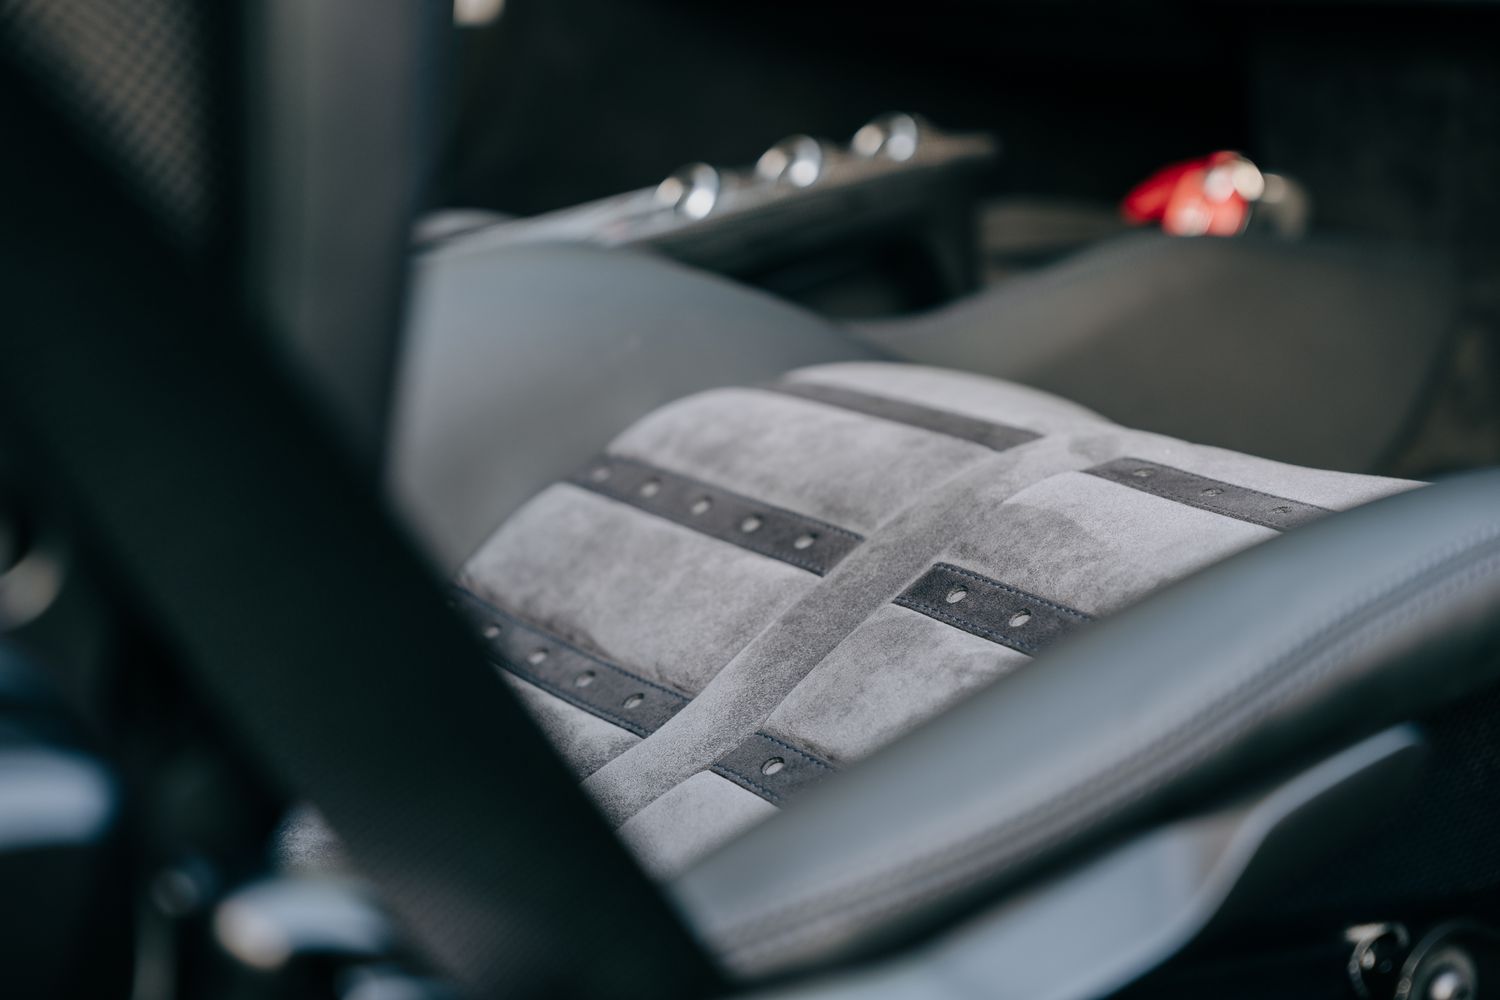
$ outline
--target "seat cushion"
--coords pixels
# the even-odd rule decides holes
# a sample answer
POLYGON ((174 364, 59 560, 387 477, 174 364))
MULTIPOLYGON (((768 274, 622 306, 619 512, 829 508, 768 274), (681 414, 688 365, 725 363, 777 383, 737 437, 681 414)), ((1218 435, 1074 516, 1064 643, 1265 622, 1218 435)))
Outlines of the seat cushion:
POLYGON ((621 433, 598 459, 525 503, 464 565, 453 597, 485 639, 496 666, 648 869, 664 877, 680 869, 977 689, 1023 670, 1043 669, 1052 646, 1167 583, 1308 521, 1417 485, 1410 482, 1305 469, 1126 429, 1054 396, 980 376, 898 364, 848 363, 800 369, 767 386, 707 391, 664 406, 621 433))

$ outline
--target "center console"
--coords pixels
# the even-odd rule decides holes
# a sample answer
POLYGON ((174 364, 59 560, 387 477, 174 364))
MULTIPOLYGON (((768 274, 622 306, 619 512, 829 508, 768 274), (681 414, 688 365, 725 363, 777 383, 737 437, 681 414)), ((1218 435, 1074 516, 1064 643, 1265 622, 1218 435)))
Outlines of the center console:
POLYGON ((703 269, 734 275, 794 297, 900 254, 903 274, 931 287, 916 290, 916 298, 939 301, 974 289, 978 275, 975 250, 977 181, 998 156, 998 144, 987 135, 949 133, 907 113, 891 113, 873 119, 843 145, 799 134, 772 145, 753 166, 726 168, 695 162, 674 172, 657 185, 531 218, 509 219, 454 213, 428 220, 420 239, 426 252, 447 255, 475 254, 517 244, 580 242, 611 247, 644 247, 703 269))

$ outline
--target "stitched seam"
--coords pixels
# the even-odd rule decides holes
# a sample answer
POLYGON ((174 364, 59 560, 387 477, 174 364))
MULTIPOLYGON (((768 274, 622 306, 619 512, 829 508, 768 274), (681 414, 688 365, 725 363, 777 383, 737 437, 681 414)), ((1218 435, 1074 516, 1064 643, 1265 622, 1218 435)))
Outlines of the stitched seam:
POLYGON ((589 714, 599 717, 643 738, 649 736, 652 731, 640 724, 623 718, 601 707, 580 700, 560 686, 518 668, 503 658, 490 657, 490 662, 538 688, 589 714))
POLYGON ((1013 587, 949 563, 936 563, 934 569, 943 569, 993 588, 998 589, 1086 622, 1093 621, 1093 617, 1075 609, 1052 602, 1047 599, 1013 587))
MULTIPOLYGON (((1233 510, 1209 501, 1175 495, 1148 485, 1131 483, 1100 476, 1107 481, 1154 496, 1171 502, 1204 510, 1208 512, 1279 531, 1288 530, 1286 526, 1273 523, 1257 515, 1233 510)), ((1317 510, 1325 510, 1312 505, 1306 505, 1317 510)), ((1290 498, 1274 498, 1285 501, 1290 498)))
POLYGON ((603 458, 610 461, 632 465, 650 472, 663 474, 743 502, 747 505, 786 515, 798 521, 805 521, 846 537, 855 542, 863 541, 864 537, 838 525, 773 504, 768 503, 685 474, 635 458, 606 451, 603 458))
POLYGON ((1237 490, 1280 502, 1290 502, 1329 513, 1335 512, 1330 509, 1288 497, 1271 494, 1224 480, 1218 480, 1163 463, 1131 456, 1124 456, 1084 471, 1092 473, 1096 470, 1127 462, 1142 464, 1168 470, 1198 482, 1232 487, 1237 490))
POLYGON ((780 803, 784 799, 781 794, 743 775, 726 765, 716 764, 712 765, 712 770, 775 803, 780 803))
POLYGON ((1280 502, 1289 502, 1331 513, 1330 509, 1293 498, 1270 494, 1256 489, 1227 481, 1218 480, 1162 463, 1143 459, 1137 459, 1126 457, 1120 461, 1137 461, 1172 471, 1200 483, 1228 486, 1240 491, 1280 502))
MULTIPOLYGON (((707 536, 731 545, 744 548, 767 557, 776 559, 810 571, 821 577, 832 567, 810 562, 801 557, 779 552, 772 548, 758 543, 733 541, 724 537, 703 532, 707 536)), ((840 560, 834 559, 834 565, 840 560)))
MULTIPOLYGON (((848 553, 843 554, 832 560, 829 566, 812 563, 791 554, 779 552, 748 540, 726 537, 665 513, 643 505, 628 497, 599 489, 589 484, 575 482, 572 484, 604 498, 657 518, 665 522, 690 532, 697 536, 707 538, 783 562, 808 571, 822 577, 848 553)), ((764 504, 763 508, 776 509, 764 504)))
POLYGON ((1101 470, 1122 462, 1131 462, 1168 470, 1186 477, 1195 483, 1229 487, 1238 491, 1281 503, 1289 503, 1327 514, 1334 510, 1291 498, 1275 495, 1237 484, 1205 477, 1173 466, 1140 458, 1122 457, 1111 462, 1082 471, 1121 485, 1157 496, 1161 498, 1208 510, 1277 530, 1286 530, 1253 516, 1236 513, 1211 501, 1194 498, 1179 498, 1149 485, 1149 479, 1141 479, 1138 483, 1101 474, 1101 470))
POLYGON ((767 740, 783 748, 804 758, 812 764, 831 772, 837 770, 828 763, 799 748, 763 731, 759 731, 752 735, 767 740))
POLYGON ((1213 737, 1219 719, 1216 707, 1236 704, 1242 691, 1273 677, 1266 690, 1272 692, 1236 715, 1241 733, 1303 688, 1347 660, 1350 652, 1360 652, 1421 613, 1459 584, 1485 572, 1484 560, 1494 560, 1495 528, 1478 531, 1379 590, 1368 591, 1331 612, 1329 620, 1285 652, 1270 659, 1267 666, 1182 714, 1188 724, 1156 740, 1138 744, 1108 769, 1098 772, 1063 794, 1040 803, 1013 820, 992 823, 960 841, 913 857, 892 868, 850 884, 829 886, 849 900, 790 929, 784 925, 822 896, 805 896, 793 904, 773 908, 732 923, 723 937, 746 942, 730 949, 752 954, 775 947, 782 937, 807 931, 807 925, 835 921, 851 910, 865 909, 870 917, 919 902, 934 882, 950 884, 959 877, 953 869, 1002 866, 1026 859, 1026 851, 1011 859, 984 858, 983 854, 999 840, 1030 832, 1035 840, 1059 814, 1064 817, 1088 802, 1091 790, 1119 785, 1118 775, 1132 773, 1140 760, 1176 755, 1172 766, 1127 790, 1109 807, 1116 812, 1158 787, 1236 733, 1232 728, 1213 737), (926 876, 927 889, 905 886, 886 892, 900 896, 881 907, 868 897, 870 885, 884 885, 914 868, 944 866, 926 876), (1370 612, 1415 590, 1430 591, 1396 621, 1370 612), (1302 675, 1293 669, 1314 651, 1327 665, 1302 675), (774 922, 780 931, 769 936, 756 932, 774 922), (1212 742, 1195 756, 1194 743, 1212 742), (1438 572, 1445 574, 1434 583, 1427 578, 1438 572), (1484 546, 1483 551, 1473 551, 1470 543, 1484 546))
POLYGON ((762 752, 774 752, 774 748, 779 748, 830 774, 837 772, 832 766, 799 748, 763 731, 757 731, 719 760, 710 765, 710 769, 736 782, 775 803, 781 802, 785 795, 742 773, 724 761, 728 758, 747 747, 753 747, 753 740, 771 744, 772 748, 763 748, 762 752))
POLYGON ((1035 655, 1038 651, 1039 647, 1025 641, 958 617, 915 599, 899 596, 893 603, 910 608, 951 625, 1030 655, 1035 655))
MULTIPOLYGON (((816 915, 797 929, 778 932, 740 947, 740 954, 753 954, 777 947, 780 938, 793 933, 815 933, 816 926, 838 921, 849 910, 862 910, 867 921, 919 904, 940 895, 955 884, 992 873, 997 866, 1021 864, 1045 847, 1037 842, 1049 821, 1060 815, 1066 821, 1069 813, 1087 800, 1083 793, 1102 789, 1104 794, 1119 784, 1119 775, 1129 775, 1136 762, 1160 751, 1156 741, 1133 753, 1109 770, 1096 774, 1066 799, 1052 803, 1053 808, 1040 808, 1025 822, 1013 824, 1011 842, 1030 836, 1033 843, 1007 859, 986 858, 979 853, 985 845, 964 853, 956 848, 946 852, 954 857, 942 863, 941 852, 932 856, 944 866, 926 874, 919 883, 886 891, 887 901, 881 903, 879 894, 854 899, 839 908, 816 915)), ((1315 683, 1328 667, 1301 678, 1285 677, 1277 687, 1288 689, 1275 698, 1266 699, 1256 710, 1242 713, 1241 732, 1311 683, 1315 683)), ((1366 632, 1346 650, 1336 638, 1318 654, 1323 659, 1341 662, 1338 654, 1361 653, 1391 632, 1395 626, 1387 623, 1370 632, 1366 632)), ((1165 783, 1161 779, 1126 789, 1126 793, 1117 796, 1109 808, 1117 813, 1165 783)), ((1416 616, 1415 612, 1431 606, 1452 587, 1447 585, 1425 599, 1420 607, 1402 617, 1402 623, 1416 616)), ((1212 727, 1200 722, 1177 749, 1191 749, 1193 741, 1203 742, 1202 732, 1212 727)), ((1191 760, 1179 759, 1162 774, 1168 780, 1191 765, 1191 760)), ((989 839, 992 847, 998 827, 991 827, 989 839)), ((852 889, 868 888, 872 881, 866 880, 852 889)), ((1203 752, 1213 752, 1211 743, 1203 752)), ((763 925, 767 920, 757 920, 754 924, 763 925)))
MULTIPOLYGON (((955 883, 992 873, 997 866, 1022 863, 1042 849, 1043 845, 1035 843, 1049 820, 1059 814, 1066 818, 1069 811, 1076 811, 1081 798, 1075 794, 1071 799, 1055 804, 1055 808, 1040 811, 1012 832, 1020 835, 1011 841, 1030 835, 1033 843, 1008 859, 985 858, 972 849, 967 855, 959 853, 938 870, 928 873, 921 883, 886 892, 887 901, 881 902, 878 894, 872 899, 867 891, 864 900, 858 897, 834 910, 815 915, 792 931, 782 931, 741 946, 739 950, 742 956, 775 949, 781 939, 794 932, 805 937, 820 925, 835 923, 849 910, 862 910, 866 921, 922 903, 940 895, 955 883)), ((1322 672, 1318 672, 1298 683, 1280 685, 1292 689, 1277 699, 1268 701, 1256 711, 1246 714, 1241 724, 1242 731, 1311 682, 1315 682, 1322 672)), ((1121 773, 1129 774, 1129 767, 1120 766, 1094 776, 1081 788, 1081 792, 1102 788, 1107 793, 1121 773)), ((1158 782, 1140 785, 1117 797, 1110 807, 1116 814, 1159 786, 1158 782)), ((1354 645, 1355 650, 1361 652, 1390 632, 1392 626, 1384 626, 1354 645)), ((1326 661, 1345 651, 1336 642, 1320 654, 1326 661)), ((1169 779, 1191 764, 1189 760, 1179 760, 1165 774, 1169 779)), ((1130 756, 1123 764, 1132 764, 1156 748, 1154 744, 1130 756)), ((870 883, 867 879, 863 884, 853 886, 853 890, 868 889, 870 883)), ((756 919, 752 926, 762 926, 769 921, 756 919)), ((1432 604, 1430 599, 1422 604, 1423 610, 1432 604)), ((1191 739, 1182 744, 1191 749, 1191 739)), ((807 904, 792 909, 807 909, 807 904)), ((993 835, 998 827, 988 831, 993 835)), ((996 838, 990 836, 991 846, 996 838)))
POLYGON ((544 639, 565 648, 590 661, 630 680, 654 689, 684 704, 691 699, 672 689, 652 681, 576 646, 552 632, 508 611, 502 610, 483 598, 460 586, 454 586, 453 589, 470 598, 498 617, 508 619, 513 623, 537 633, 544 639))
MULTIPOLYGON (((924 861, 938 859, 945 855, 956 856, 955 864, 965 860, 965 853, 972 854, 972 845, 978 841, 994 841, 996 833, 1007 827, 1024 829, 1042 826, 1057 813, 1065 813, 1088 799, 1084 793, 1099 784, 1107 788, 1118 773, 1130 773, 1137 759, 1155 753, 1160 744, 1176 742, 1186 745, 1191 743, 1192 730, 1210 730, 1217 715, 1212 710, 1216 705, 1233 704, 1238 693, 1258 679, 1258 675, 1235 684, 1219 698, 1205 700, 1199 708, 1184 714, 1192 717, 1192 729, 1185 735, 1174 732, 1164 737, 1141 744, 1109 768, 1090 777, 1083 786, 1042 803, 1030 810, 1030 814, 1008 823, 995 824, 953 845, 906 863, 885 875, 893 876, 924 861)), ((1427 564, 1407 576, 1401 583, 1349 603, 1335 615, 1335 621, 1318 629, 1312 636, 1298 643, 1285 654, 1274 659, 1266 672, 1294 661, 1308 650, 1326 644, 1321 655, 1327 658, 1339 652, 1338 636, 1334 635, 1339 625, 1355 625, 1338 616, 1353 604, 1360 612, 1368 611, 1378 603, 1384 604, 1422 583, 1422 579, 1456 557, 1449 555, 1435 564, 1427 564)), ((1265 712, 1264 704, 1256 711, 1238 713, 1251 721, 1265 712)), ((1132 794, 1139 795, 1149 791, 1152 786, 1148 781, 1132 794)), ((863 879, 861 883, 847 888, 856 891, 873 880, 863 879)), ((762 918, 747 923, 746 929, 766 923, 762 918)), ((1402 616, 1403 621, 1419 615, 1415 609, 1402 616)), ((806 909, 806 900, 790 909, 806 909)), ((1419 610, 1424 610, 1431 602, 1430 595, 1419 610)), ((825 920, 838 915, 836 911, 823 916, 825 920)), ((1451 589, 1451 583, 1445 580, 1444 590, 1451 589)), ((1383 631, 1387 632, 1396 626, 1387 624, 1383 631)), ((1372 641, 1366 636, 1365 646, 1372 641)))

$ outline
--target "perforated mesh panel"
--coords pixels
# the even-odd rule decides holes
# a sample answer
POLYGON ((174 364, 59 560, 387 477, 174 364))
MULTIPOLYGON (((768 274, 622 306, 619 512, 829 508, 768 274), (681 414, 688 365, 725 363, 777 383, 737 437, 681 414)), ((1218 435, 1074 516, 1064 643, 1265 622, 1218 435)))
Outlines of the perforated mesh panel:
POLYGON ((9 56, 35 80, 98 153, 119 168, 127 184, 179 242, 191 247, 203 240, 212 208, 213 171, 208 153, 204 10, 190 0, 0 0, 0 38, 9 56))

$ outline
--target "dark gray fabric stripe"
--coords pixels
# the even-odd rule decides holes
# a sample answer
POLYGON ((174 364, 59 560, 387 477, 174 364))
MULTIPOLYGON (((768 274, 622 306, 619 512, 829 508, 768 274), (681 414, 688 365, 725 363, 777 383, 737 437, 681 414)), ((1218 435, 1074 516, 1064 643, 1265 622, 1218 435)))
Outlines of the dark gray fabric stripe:
POLYGON ((836 769, 831 764, 791 744, 763 732, 757 732, 720 758, 712 767, 713 771, 779 806, 803 789, 834 773, 836 769))
MULTIPOLYGON (((492 664, 594 715, 643 737, 652 734, 689 702, 688 698, 572 645, 555 634, 524 621, 460 587, 452 587, 450 604, 468 619, 483 638, 492 664)), ((836 770, 831 764, 774 736, 757 732, 717 761, 712 770, 775 804, 782 804, 788 796, 836 770)))
POLYGON ((822 575, 828 572, 862 540, 862 536, 831 524, 748 498, 685 476, 619 456, 604 455, 570 479, 572 483, 743 548, 822 575))
POLYGON ((643 737, 657 730, 690 700, 676 692, 638 676, 621 667, 582 650, 551 633, 532 625, 460 588, 452 588, 452 605, 471 621, 483 639, 493 664, 596 716, 643 737))
POLYGON ((1331 513, 1328 509, 1201 476, 1173 467, 1135 458, 1120 458, 1086 470, 1089 474, 1179 503, 1280 531, 1291 529, 1331 513))
POLYGON ((791 380, 780 380, 765 387, 771 390, 970 441, 998 451, 1005 450, 1036 439, 1042 435, 1029 430, 982 420, 917 404, 847 388, 820 383, 791 380))
POLYGON ((896 599, 895 603, 984 638, 1034 656, 1079 626, 1093 620, 1089 615, 950 564, 940 563, 929 570, 896 599))

